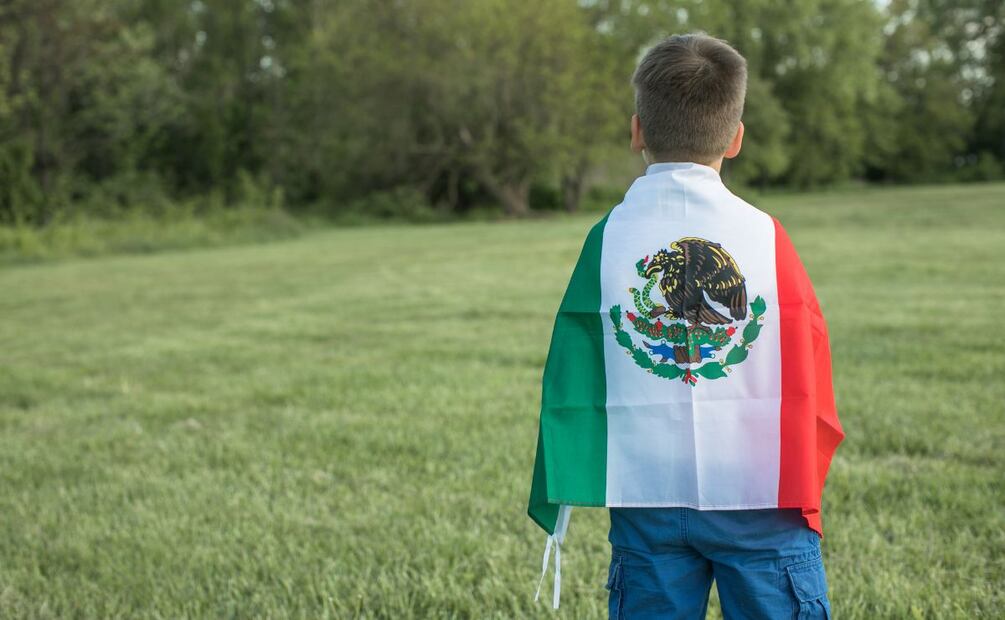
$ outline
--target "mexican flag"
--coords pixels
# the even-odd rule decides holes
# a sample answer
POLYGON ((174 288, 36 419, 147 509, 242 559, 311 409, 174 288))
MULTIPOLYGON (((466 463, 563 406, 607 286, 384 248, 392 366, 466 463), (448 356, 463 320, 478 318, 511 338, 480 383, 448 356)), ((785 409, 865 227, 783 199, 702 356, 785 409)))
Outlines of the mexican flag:
POLYGON ((644 507, 677 506, 706 510, 800 508, 810 527, 822 535, 820 512, 822 490, 832 455, 844 436, 835 408, 827 327, 811 282, 781 222, 730 193, 713 168, 696 164, 656 164, 633 184, 623 200, 589 231, 556 317, 544 373, 538 442, 528 514, 559 543, 571 506, 644 507))

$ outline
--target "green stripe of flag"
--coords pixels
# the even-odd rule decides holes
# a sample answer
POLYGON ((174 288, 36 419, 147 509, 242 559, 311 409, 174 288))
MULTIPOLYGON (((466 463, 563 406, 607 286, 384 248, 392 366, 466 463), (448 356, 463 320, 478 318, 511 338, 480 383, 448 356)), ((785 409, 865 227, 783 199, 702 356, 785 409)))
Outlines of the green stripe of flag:
POLYGON ((556 318, 542 384, 542 406, 536 459, 528 512, 529 516, 551 535, 553 533, 560 504, 604 506, 606 497, 607 420, 606 415, 606 385, 601 304, 600 267, 604 230, 607 220, 607 215, 589 231, 556 318))

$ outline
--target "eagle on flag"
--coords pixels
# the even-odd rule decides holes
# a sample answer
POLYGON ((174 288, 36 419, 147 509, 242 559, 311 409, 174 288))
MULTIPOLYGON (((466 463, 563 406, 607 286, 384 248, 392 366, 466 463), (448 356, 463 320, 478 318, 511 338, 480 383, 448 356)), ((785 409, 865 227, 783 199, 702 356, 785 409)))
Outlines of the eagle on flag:
POLYGON ((686 237, 671 243, 670 250, 660 249, 645 269, 644 275, 648 278, 662 272, 659 287, 665 298, 667 305, 654 307, 649 316, 654 319, 664 314, 671 319, 683 318, 694 324, 701 323, 713 325, 720 325, 743 319, 747 311, 747 297, 745 280, 733 258, 720 244, 696 237, 686 237), (705 295, 710 299, 728 308, 730 317, 726 317, 710 305, 705 295))

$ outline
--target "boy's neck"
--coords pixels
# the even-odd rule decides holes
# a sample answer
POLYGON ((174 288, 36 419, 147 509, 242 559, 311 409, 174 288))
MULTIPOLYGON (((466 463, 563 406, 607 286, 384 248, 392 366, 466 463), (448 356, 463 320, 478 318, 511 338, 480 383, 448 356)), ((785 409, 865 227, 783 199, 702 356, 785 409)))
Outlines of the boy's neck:
POLYGON ((716 173, 721 174, 721 167, 723 159, 722 156, 711 162, 683 161, 659 160, 651 162, 647 161, 647 168, 652 165, 665 163, 670 164, 695 164, 714 169, 716 173))

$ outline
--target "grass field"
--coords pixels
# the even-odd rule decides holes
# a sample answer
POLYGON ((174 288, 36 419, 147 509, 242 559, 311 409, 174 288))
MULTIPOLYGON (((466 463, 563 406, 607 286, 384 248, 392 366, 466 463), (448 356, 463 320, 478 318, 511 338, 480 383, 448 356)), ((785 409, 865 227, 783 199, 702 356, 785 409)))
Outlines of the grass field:
MULTIPOLYGON (((607 516, 604 510, 576 510, 565 548, 562 608, 555 617, 546 603, 532 603, 544 537, 524 514, 534 449, 541 373, 555 310, 592 216, 535 221, 327 230, 272 244, 15 266, 0 273, 0 618, 360 617, 391 618, 606 618, 607 516)), ((830 329, 838 407, 847 436, 835 459, 825 495, 825 560, 837 618, 997 618, 1005 606, 1005 353, 1001 317, 1005 299, 1005 184, 860 191, 764 198, 756 204, 782 219, 814 280, 830 329)))

